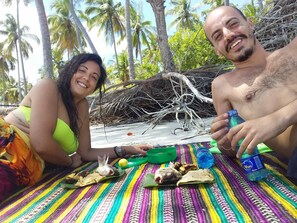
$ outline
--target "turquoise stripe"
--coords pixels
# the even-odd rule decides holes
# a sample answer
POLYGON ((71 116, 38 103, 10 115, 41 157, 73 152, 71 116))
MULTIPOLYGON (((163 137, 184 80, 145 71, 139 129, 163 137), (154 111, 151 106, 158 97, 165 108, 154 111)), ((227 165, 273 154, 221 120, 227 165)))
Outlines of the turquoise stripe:
POLYGON ((157 216, 157 222, 158 222, 162 223, 164 220, 163 221, 164 217, 164 189, 159 189, 158 192, 158 197, 159 203, 158 201, 157 216))
MULTIPOLYGON (((274 185, 276 184, 274 184, 268 180, 265 180, 265 184, 266 183, 280 196, 288 202, 296 209, 297 207, 297 203, 290 197, 285 194, 274 185)), ((297 192, 291 185, 287 184, 287 182, 283 180, 276 174, 272 176, 276 178, 277 178, 277 182, 279 183, 281 182, 283 187, 287 189, 289 191, 297 196, 297 192)))
MULTIPOLYGON (((113 187, 116 180, 111 180, 115 182, 110 182, 108 185, 102 192, 93 204, 89 209, 89 211, 87 212, 85 217, 84 218, 83 222, 90 222, 90 220, 100 204, 101 204, 105 197, 110 191, 113 187)), ((94 199, 91 200, 94 201, 94 199)))
POLYGON ((113 205, 108 215, 108 218, 104 221, 107 222, 115 222, 115 218, 120 207, 124 196, 124 194, 126 190, 130 184, 134 176, 137 172, 138 168, 133 168, 133 169, 129 175, 124 179, 126 179, 125 182, 121 188, 118 192, 113 205))
MULTIPOLYGON (((212 204, 216 211, 222 223, 223 222, 227 222, 223 211, 217 201, 210 188, 211 186, 211 184, 206 184, 208 185, 203 185, 207 192, 212 204)), ((208 213, 211 220, 211 217, 209 213, 208 211, 208 213)))
POLYGON ((225 191, 226 191, 226 188, 225 188, 223 183, 221 179, 219 174, 214 170, 212 168, 212 173, 214 174, 218 188, 220 188, 220 191, 226 202, 230 207, 230 208, 233 212, 236 219, 239 223, 243 223, 245 222, 242 216, 242 213, 238 211, 237 207, 233 202, 225 191))
MULTIPOLYGON (((15 223, 20 222, 20 218, 23 218, 23 216, 28 215, 31 211, 37 207, 43 202, 49 199, 48 198, 48 197, 55 193, 57 189, 61 188, 60 187, 58 183, 54 188, 50 190, 42 197, 38 195, 39 199, 30 206, 26 206, 26 208, 24 212, 13 220, 12 223, 17 222, 15 223)), ((47 204, 47 208, 44 208, 48 210, 51 206, 51 204, 55 202, 58 199, 65 194, 65 192, 58 196, 49 203, 47 204)), ((32 222, 38 218, 40 217, 40 213, 42 213, 46 211, 47 210, 42 209, 39 214, 36 214, 36 212, 33 216, 35 217, 30 221, 32 222)), ((58 178, 58 177, 50 179, 47 183, 44 184, 52 184, 56 183, 56 180, 54 179, 58 178)), ((32 199, 36 198, 34 196, 34 195, 37 196, 34 192, 32 195, 32 199)), ((41 193, 43 192, 41 189, 41 193)))

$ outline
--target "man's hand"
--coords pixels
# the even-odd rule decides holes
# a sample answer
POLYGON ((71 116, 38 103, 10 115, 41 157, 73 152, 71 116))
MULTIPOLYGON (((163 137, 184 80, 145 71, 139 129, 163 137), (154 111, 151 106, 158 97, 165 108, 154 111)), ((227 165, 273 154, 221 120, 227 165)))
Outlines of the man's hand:
POLYGON ((228 131, 228 114, 226 113, 220 115, 215 118, 214 119, 211 125, 211 137, 215 140, 217 141, 218 145, 222 145, 228 141, 227 135, 228 131))
POLYGON ((240 139, 244 139, 241 144, 241 145, 236 154, 237 158, 240 158, 246 149, 248 154, 251 154, 256 146, 260 143, 265 142, 265 141, 274 137, 282 132, 283 130, 279 124, 277 119, 272 115, 268 115, 263 117, 251 120, 246 121, 243 123, 230 129, 229 133, 228 133, 227 137, 231 143, 232 148, 234 151, 237 144, 240 139))
POLYGON ((216 140, 218 147, 222 153, 223 153, 229 156, 233 157, 235 156, 235 152, 231 150, 231 147, 230 142, 227 137, 228 131, 228 115, 227 113, 223 113, 215 118, 214 119, 211 125, 211 137, 215 140, 216 140))

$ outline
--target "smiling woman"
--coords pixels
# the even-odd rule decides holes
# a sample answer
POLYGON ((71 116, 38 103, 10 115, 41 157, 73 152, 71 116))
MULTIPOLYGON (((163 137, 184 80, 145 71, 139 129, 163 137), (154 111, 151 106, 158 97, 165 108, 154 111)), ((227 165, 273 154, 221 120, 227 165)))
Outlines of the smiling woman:
POLYGON ((62 69, 59 78, 57 82, 50 79, 45 79, 38 82, 23 99, 19 107, 8 114, 5 118, 0 120, 1 134, 4 143, 0 151, 0 173, 9 171, 14 180, 8 185, 2 181, 0 182, 1 194, 6 196, 13 192, 12 189, 21 186, 35 184, 40 178, 42 174, 44 166, 48 164, 75 168, 82 164, 82 161, 97 161, 97 157, 106 154, 111 158, 117 158, 121 154, 129 155, 136 154, 146 155, 146 150, 152 147, 146 145, 124 146, 115 148, 91 149, 90 127, 89 122, 88 104, 86 97, 98 89, 100 93, 107 76, 100 56, 96 54, 83 53, 73 57, 62 69))

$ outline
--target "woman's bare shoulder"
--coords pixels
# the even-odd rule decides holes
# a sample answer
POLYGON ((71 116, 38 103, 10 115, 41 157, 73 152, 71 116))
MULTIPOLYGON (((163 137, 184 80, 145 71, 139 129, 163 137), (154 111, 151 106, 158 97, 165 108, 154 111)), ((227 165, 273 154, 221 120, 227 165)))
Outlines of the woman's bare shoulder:
POLYGON ((33 87, 32 89, 35 88, 44 88, 42 87, 50 88, 55 87, 56 89, 57 85, 57 82, 55 80, 48 78, 47 79, 43 79, 38 81, 33 87))
POLYGON ((23 105, 31 107, 33 101, 38 101, 38 103, 42 103, 45 101, 56 101, 58 97, 58 89, 56 81, 55 81, 51 79, 43 79, 39 81, 38 81, 24 98, 22 102, 21 101, 21 105, 23 105))

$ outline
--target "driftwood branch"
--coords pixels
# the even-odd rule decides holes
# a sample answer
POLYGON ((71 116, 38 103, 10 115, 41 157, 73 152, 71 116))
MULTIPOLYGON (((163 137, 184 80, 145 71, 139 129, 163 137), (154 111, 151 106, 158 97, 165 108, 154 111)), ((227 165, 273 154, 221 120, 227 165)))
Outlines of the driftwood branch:
POLYGON ((169 78, 175 77, 183 81, 189 88, 197 98, 203 102, 211 103, 213 102, 211 98, 206 97, 199 93, 199 92, 190 81, 186 76, 179 73, 171 72, 167 73, 163 73, 162 76, 162 77, 166 79, 171 79, 169 78))

